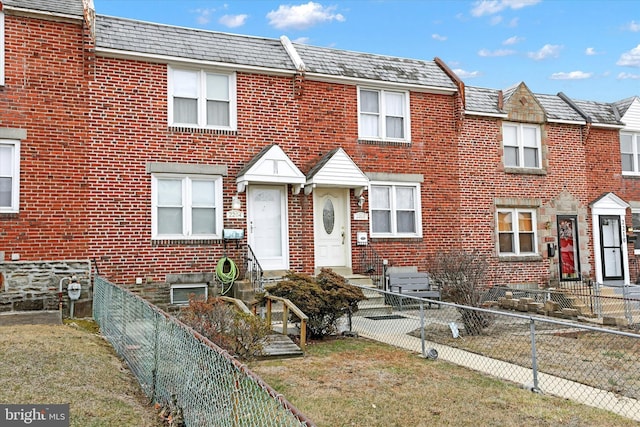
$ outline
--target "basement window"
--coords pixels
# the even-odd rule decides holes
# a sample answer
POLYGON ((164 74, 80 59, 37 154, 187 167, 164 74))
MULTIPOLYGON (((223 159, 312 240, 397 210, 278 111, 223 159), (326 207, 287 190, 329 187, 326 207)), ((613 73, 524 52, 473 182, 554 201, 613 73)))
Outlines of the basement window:
POLYGON ((201 284, 171 285, 170 300, 172 304, 183 305, 187 305, 191 299, 202 301, 206 301, 208 298, 208 289, 207 284, 201 284))

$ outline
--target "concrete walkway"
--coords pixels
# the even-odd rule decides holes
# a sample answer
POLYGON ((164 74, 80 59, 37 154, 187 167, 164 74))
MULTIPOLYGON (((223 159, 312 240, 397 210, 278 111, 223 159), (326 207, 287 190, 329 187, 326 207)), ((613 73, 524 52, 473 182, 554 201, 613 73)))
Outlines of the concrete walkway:
MULTIPOLYGON (((538 384, 540 392, 568 399, 583 404, 607 410, 640 422, 640 401, 617 395, 613 393, 551 375, 538 372, 538 384)), ((438 359, 452 363, 499 378, 519 384, 528 389, 533 389, 533 370, 510 363, 494 359, 474 353, 425 340, 425 346, 427 350, 433 348, 438 352, 438 359)), ((352 330, 356 332, 361 336, 402 348, 418 353, 422 353, 421 339, 407 334, 421 327, 419 317, 405 312, 397 313, 404 317, 399 319, 375 320, 355 315, 352 320, 352 330)))

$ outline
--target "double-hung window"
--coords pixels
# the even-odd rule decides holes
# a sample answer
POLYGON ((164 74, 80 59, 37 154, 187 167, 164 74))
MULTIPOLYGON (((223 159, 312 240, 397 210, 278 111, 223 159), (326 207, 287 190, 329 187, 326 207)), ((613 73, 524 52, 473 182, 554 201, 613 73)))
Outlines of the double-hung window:
POLYGON ((371 214, 371 237, 420 237, 422 233, 421 227, 420 188, 418 184, 402 185, 381 183, 371 185, 369 194, 371 214))
POLYGON ((169 122, 171 126, 206 128, 228 130, 236 130, 236 86, 234 73, 220 73, 196 70, 169 68, 169 122))
POLYGON ((623 174, 635 174, 640 175, 640 134, 638 133, 620 132, 620 146, 622 169, 623 174))
POLYGON ((222 176, 164 174, 153 174, 152 179, 152 238, 157 239, 169 239, 173 240, 182 239, 217 239, 222 237, 222 176))
POLYGON ((392 140, 409 141, 409 92, 399 91, 380 90, 359 88, 359 138, 363 139, 382 140, 392 140))
POLYGON ((509 209, 501 209, 497 209, 497 222, 499 249, 500 255, 529 255, 537 253, 536 236, 536 217, 535 210, 529 209, 519 209, 515 208, 509 209))
POLYGON ((0 213, 17 213, 19 209, 20 171, 20 141, 16 140, 12 140, 0 139, 0 213))
POLYGON ((516 123, 503 123, 503 133, 504 163, 506 167, 523 168, 541 168, 541 134, 540 127, 536 125, 532 125, 516 123))

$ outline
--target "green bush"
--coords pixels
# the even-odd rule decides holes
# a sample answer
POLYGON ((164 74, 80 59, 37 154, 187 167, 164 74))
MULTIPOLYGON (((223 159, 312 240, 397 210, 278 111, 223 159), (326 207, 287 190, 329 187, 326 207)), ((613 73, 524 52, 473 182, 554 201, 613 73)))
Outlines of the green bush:
POLYGON ((289 299, 309 318, 307 322, 307 335, 311 338, 321 338, 336 333, 338 319, 345 315, 349 315, 357 311, 358 302, 366 298, 360 289, 347 283, 345 278, 324 267, 318 276, 314 277, 300 273, 289 272, 282 281, 267 290, 272 295, 289 299))
POLYGON ((264 338, 270 333, 270 327, 264 320, 256 316, 239 311, 224 301, 213 297, 206 301, 190 300, 189 306, 182 309, 178 317, 184 322, 219 346, 241 359, 248 360, 260 355, 262 351, 264 338))

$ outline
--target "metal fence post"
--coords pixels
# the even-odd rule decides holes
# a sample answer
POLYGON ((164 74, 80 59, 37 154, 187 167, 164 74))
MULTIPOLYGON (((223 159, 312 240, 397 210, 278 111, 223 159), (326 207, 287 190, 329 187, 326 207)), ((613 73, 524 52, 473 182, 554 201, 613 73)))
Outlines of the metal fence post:
POLYGON ((425 321, 424 302, 420 301, 420 320, 421 346, 422 356, 426 358, 425 339, 425 321))
POLYGON ((530 331, 531 343, 532 361, 533 383, 533 387, 532 391, 537 392, 539 391, 538 382, 537 354, 536 348, 535 331, 535 322, 533 318, 530 318, 530 331))

